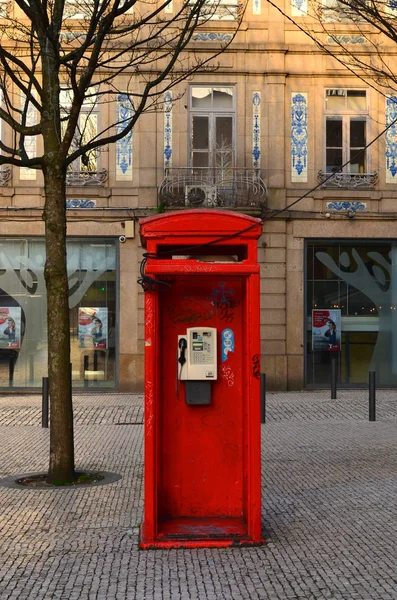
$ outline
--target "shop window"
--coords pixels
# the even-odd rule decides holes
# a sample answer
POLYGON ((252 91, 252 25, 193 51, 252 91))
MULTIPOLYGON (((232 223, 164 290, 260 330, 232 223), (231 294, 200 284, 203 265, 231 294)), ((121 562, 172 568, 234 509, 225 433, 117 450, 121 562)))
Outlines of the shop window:
POLYGON ((362 175, 368 171, 367 164, 368 160, 366 147, 367 139, 367 123, 368 117, 367 96, 365 90, 334 89, 327 89, 325 93, 325 118, 326 130, 325 135, 326 173, 338 173, 344 164, 343 172, 362 175))
POLYGON ((307 243, 306 268, 306 385, 328 386, 330 379, 331 359, 332 355, 328 349, 322 350, 317 343, 313 343, 314 336, 319 334, 318 330, 314 331, 313 311, 319 311, 327 317, 328 311, 341 312, 338 320, 341 324, 342 344, 341 351, 338 355, 340 382, 347 385, 365 385, 368 380, 368 370, 374 370, 377 374, 377 385, 382 386, 397 386, 397 306, 394 289, 397 281, 397 242, 377 240, 375 244, 370 241, 346 241, 332 243, 328 240, 307 243))
MULTIPOLYGON (((114 389, 116 384, 116 299, 117 282, 116 251, 114 242, 68 240, 67 255, 71 336, 71 354, 73 386, 77 388, 99 388, 114 389)), ((35 239, 0 239, 0 388, 41 388, 42 377, 47 375, 47 337, 46 292, 44 276, 45 250, 44 241, 35 239)))
POLYGON ((218 87, 192 86, 190 98, 190 166, 197 170, 216 169, 218 179, 224 178, 226 173, 234 167, 235 143, 235 100, 233 87, 218 87))

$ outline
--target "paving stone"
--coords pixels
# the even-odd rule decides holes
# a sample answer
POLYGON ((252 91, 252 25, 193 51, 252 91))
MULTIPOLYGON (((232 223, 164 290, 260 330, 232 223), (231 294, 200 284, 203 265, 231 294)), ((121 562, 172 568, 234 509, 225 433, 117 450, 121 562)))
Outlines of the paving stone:
MULTIPOLYGON (((78 395, 74 399, 76 468, 119 472, 123 479, 108 485, 83 489, 51 490, 12 489, 0 486, 0 600, 22 599, 115 600, 299 600, 397 600, 397 474, 396 469, 397 447, 397 391, 377 390, 377 422, 368 423, 368 392, 338 390, 338 400, 330 400, 330 392, 268 393, 266 423, 262 428, 262 518, 266 545, 258 548, 243 548, 142 551, 138 549, 139 527, 143 517, 143 396, 127 394, 78 395)), ((41 429, 41 396, 15 396, 0 397, 0 477, 48 469, 49 429, 41 429)))

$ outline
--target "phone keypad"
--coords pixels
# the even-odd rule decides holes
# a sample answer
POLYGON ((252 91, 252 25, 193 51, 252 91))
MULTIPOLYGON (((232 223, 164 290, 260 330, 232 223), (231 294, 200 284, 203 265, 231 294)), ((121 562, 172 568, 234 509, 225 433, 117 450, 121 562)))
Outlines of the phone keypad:
POLYGON ((211 364, 213 363, 213 359, 210 352, 208 351, 206 352, 193 352, 192 360, 192 364, 198 364, 200 365, 211 364))

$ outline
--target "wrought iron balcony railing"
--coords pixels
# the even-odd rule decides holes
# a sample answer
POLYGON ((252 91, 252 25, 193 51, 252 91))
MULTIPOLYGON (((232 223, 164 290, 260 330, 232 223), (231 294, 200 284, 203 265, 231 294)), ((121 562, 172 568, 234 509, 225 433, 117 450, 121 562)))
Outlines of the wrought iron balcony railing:
POLYGON ((202 168, 179 167, 166 169, 164 179, 159 189, 159 202, 166 208, 173 208, 182 207, 191 208, 210 207, 238 209, 249 212, 263 212, 266 207, 267 199, 267 188, 260 175, 260 171, 256 169, 218 168, 202 168))
POLYGON ((108 172, 105 168, 97 171, 75 171, 71 170, 67 172, 66 178, 66 182, 68 186, 87 186, 91 185, 96 186, 103 186, 108 176, 108 172))
POLYGON ((317 178, 319 183, 322 183, 322 188, 333 189, 371 189, 378 183, 378 172, 370 173, 355 173, 335 172, 337 173, 319 171, 317 178))
POLYGON ((6 186, 9 181, 11 178, 12 171, 11 166, 7 166, 0 168, 0 186, 6 186))

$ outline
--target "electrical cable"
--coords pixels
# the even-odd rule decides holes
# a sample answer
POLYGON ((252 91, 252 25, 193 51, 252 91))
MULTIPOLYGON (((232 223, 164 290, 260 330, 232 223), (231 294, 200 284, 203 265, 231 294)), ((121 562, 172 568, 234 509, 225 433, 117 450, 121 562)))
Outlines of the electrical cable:
MULTIPOLYGON (((125 218, 121 217, 117 219, 103 219, 85 218, 81 218, 71 219, 67 222, 71 223, 88 222, 99 223, 97 224, 104 223, 121 223, 125 222, 125 218)), ((17 223, 28 222, 43 222, 42 217, 20 218, 17 217, 13 218, 4 218, 0 217, 1 222, 17 223)))
MULTIPOLYGON (((209 242, 178 248, 178 252, 182 254, 188 251, 210 246, 226 240, 234 238, 270 220, 287 211, 292 207, 321 187, 328 181, 335 177, 336 174, 342 172, 344 168, 352 162, 370 147, 392 127, 397 124, 397 117, 392 122, 387 125, 380 133, 365 146, 357 152, 347 161, 322 181, 285 207, 276 211, 254 223, 245 228, 231 234, 223 235, 209 242)), ((170 250, 158 254, 154 253, 144 253, 140 268, 140 277, 137 282, 142 287, 144 291, 160 291, 159 286, 169 286, 170 283, 159 279, 155 279, 145 274, 145 270, 148 259, 162 259, 168 255, 172 255, 174 251, 170 250)))

